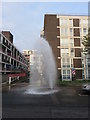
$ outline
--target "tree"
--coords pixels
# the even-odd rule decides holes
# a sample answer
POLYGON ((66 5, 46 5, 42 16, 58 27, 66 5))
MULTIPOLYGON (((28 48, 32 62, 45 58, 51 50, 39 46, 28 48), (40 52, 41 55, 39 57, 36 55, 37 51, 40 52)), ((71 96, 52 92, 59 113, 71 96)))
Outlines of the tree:
POLYGON ((84 47, 84 52, 88 52, 86 53, 90 54, 90 27, 88 30, 88 34, 85 36, 84 37, 82 43, 83 44, 85 48, 84 47))

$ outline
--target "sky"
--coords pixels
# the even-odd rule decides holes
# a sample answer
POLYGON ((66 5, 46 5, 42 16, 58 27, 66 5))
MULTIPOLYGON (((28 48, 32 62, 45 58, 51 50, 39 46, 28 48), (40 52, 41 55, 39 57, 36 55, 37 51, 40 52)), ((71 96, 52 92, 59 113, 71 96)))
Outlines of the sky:
POLYGON ((44 23, 44 15, 47 14, 58 14, 75 15, 88 15, 88 2, 3 2, 2 5, 2 23, 0 19, 0 24, 2 24, 2 28, 3 31, 9 31, 13 34, 14 38, 14 45, 22 52, 23 49, 30 49, 28 50, 34 49, 35 42, 39 39, 40 35, 40 31, 43 29, 44 23))

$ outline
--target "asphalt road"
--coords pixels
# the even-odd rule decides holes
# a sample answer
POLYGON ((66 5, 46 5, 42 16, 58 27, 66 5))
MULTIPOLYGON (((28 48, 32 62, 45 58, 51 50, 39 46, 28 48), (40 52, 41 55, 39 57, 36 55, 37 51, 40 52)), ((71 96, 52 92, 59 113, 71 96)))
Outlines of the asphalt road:
POLYGON ((70 87, 60 87, 60 88, 59 92, 49 95, 38 95, 24 94, 27 88, 27 85, 15 85, 14 87, 10 88, 3 88, 2 101, 2 117, 5 118, 88 118, 89 110, 89 106, 88 108, 89 103, 88 102, 89 98, 88 95, 83 95, 79 89, 75 87, 76 88, 70 87))

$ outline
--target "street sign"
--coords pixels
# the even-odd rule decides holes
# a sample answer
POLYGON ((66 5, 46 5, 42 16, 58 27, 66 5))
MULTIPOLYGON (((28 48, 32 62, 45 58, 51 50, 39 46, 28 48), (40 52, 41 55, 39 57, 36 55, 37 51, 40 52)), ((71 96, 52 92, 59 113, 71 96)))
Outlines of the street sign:
POLYGON ((75 75, 76 74, 75 71, 76 70, 72 71, 72 74, 75 75))
POLYGON ((72 75, 75 75, 76 73, 75 68, 72 68, 72 75))

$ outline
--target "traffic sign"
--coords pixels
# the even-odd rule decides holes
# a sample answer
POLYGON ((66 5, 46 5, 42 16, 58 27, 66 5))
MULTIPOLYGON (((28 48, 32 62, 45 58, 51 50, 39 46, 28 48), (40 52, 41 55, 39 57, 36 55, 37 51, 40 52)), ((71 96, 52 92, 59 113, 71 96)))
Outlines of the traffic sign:
POLYGON ((76 74, 75 71, 76 70, 72 71, 72 74, 75 75, 76 74))
POLYGON ((72 74, 75 75, 76 73, 75 68, 72 68, 72 74))

